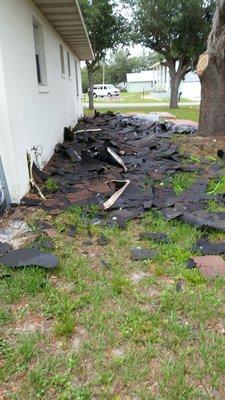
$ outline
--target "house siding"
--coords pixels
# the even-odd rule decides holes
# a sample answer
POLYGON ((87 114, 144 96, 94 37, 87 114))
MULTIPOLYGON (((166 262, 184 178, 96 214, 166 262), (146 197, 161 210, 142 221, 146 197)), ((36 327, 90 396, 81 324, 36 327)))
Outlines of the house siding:
POLYGON ((53 154, 56 143, 63 140, 63 131, 65 126, 74 126, 82 113, 82 98, 80 62, 46 19, 31 0, 1 0, 0 25, 0 92, 1 108, 0 115, 2 116, 0 124, 0 154, 12 202, 18 202, 29 189, 29 177, 26 156, 27 150, 34 159, 33 146, 41 146, 43 162, 47 162, 53 154), (48 91, 40 93, 37 81, 33 29, 33 17, 43 26, 44 36, 48 91), (59 45, 63 44, 66 71, 65 78, 62 78, 59 45), (70 54, 71 78, 68 77, 67 50, 70 54), (75 61, 77 65, 78 76, 79 94, 77 96, 75 69, 75 61))
MULTIPOLYGON (((127 73, 127 88, 128 92, 149 92, 153 93, 155 97, 160 98, 165 98, 170 96, 171 88, 169 70, 170 69, 160 66, 159 65, 158 69, 152 69, 148 71, 143 71, 139 73, 127 73)), ((189 72, 181 83, 179 91, 182 92, 182 97, 187 99, 199 101, 201 96, 201 86, 200 81, 196 73, 189 72)))
POLYGON ((200 82, 185 82, 185 81, 181 83, 180 90, 182 93, 182 97, 185 98, 192 100, 199 101, 200 101, 201 95, 201 86, 200 82))
POLYGON ((129 93, 142 92, 149 92, 153 90, 153 83, 149 82, 129 82, 127 85, 127 90, 129 93))

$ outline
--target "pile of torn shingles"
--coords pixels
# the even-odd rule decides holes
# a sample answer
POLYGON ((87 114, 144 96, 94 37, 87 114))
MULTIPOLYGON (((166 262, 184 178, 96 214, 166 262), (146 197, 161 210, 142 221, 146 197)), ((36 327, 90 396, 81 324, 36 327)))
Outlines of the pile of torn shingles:
MULTIPOLYGON (((218 176, 223 173, 220 163, 210 163, 206 161, 200 165, 188 163, 186 157, 178 153, 178 145, 171 138, 175 133, 182 134, 191 134, 196 133, 196 127, 177 125, 170 122, 165 123, 153 121, 147 118, 127 117, 108 113, 91 117, 85 117, 76 129, 75 133, 65 129, 65 142, 56 146, 55 153, 45 169, 44 173, 33 167, 33 176, 40 185, 45 196, 47 192, 43 182, 50 176, 57 184, 58 189, 44 200, 40 199, 32 193, 23 199, 22 204, 41 207, 53 216, 73 205, 86 206, 96 204, 100 209, 93 223, 117 225, 124 228, 127 221, 141 216, 147 210, 154 208, 159 210, 168 220, 178 218, 199 227, 225 230, 225 213, 211 213, 207 211, 207 201, 215 197, 208 195, 206 190, 209 179, 218 176), (162 182, 171 182, 171 177, 178 172, 190 172, 196 174, 196 180, 190 188, 177 197, 171 185, 163 185, 162 182)), ((225 199, 221 194, 216 200, 224 203, 225 199)), ((189 266, 194 267, 200 261, 195 259, 189 266)), ((209 255, 216 254, 210 251, 209 255)))
MULTIPOLYGON (((103 114, 94 118, 84 118, 80 123, 74 135, 67 132, 66 137, 70 139, 61 144, 57 145, 55 152, 45 171, 46 176, 35 171, 36 180, 52 177, 57 184, 58 190, 44 201, 33 197, 23 199, 22 204, 33 205, 37 203, 51 214, 55 215, 72 205, 98 205, 102 211, 98 214, 103 223, 116 224, 123 228, 127 220, 141 216, 145 210, 149 210, 153 207, 160 210, 167 219, 179 218, 199 226, 216 228, 225 230, 225 212, 224 215, 206 212, 207 202, 211 198, 206 192, 209 178, 215 177, 222 173, 219 164, 207 163, 201 166, 185 162, 185 157, 178 152, 178 145, 170 138, 175 133, 194 133, 197 128, 189 127, 175 126, 171 123, 150 122, 152 120, 103 114), (163 181, 169 180, 176 172, 190 172, 196 174, 196 180, 190 189, 186 190, 177 197, 171 185, 162 185, 163 181)), ((220 202, 225 201, 220 195, 220 202)))

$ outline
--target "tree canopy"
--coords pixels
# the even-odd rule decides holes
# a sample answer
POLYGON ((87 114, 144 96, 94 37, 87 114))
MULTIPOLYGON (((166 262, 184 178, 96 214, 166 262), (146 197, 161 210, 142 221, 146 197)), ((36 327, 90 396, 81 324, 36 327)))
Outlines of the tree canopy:
MULTIPOLYGON (((139 72, 143 70, 147 70, 154 64, 160 60, 160 56, 156 53, 144 54, 138 57, 131 57, 129 51, 126 49, 119 49, 107 58, 104 63, 105 69, 105 82, 108 83, 117 85, 118 83, 126 81, 126 73, 139 72)), ((101 62, 99 67, 94 73, 94 83, 98 84, 102 83, 103 77, 103 67, 101 62)), ((88 81, 88 77, 87 68, 82 68, 82 76, 83 92, 87 93, 89 84, 88 81)))
MULTIPOLYGON (((129 51, 126 49, 119 49, 108 57, 104 63, 105 71, 105 83, 111 83, 115 85, 121 82, 125 82, 127 73, 144 71, 149 69, 153 65, 161 59, 157 53, 144 54, 138 57, 131 57, 129 51)), ((103 75, 103 66, 101 62, 99 67, 94 73, 94 83, 97 84, 102 83, 103 75)), ((82 68, 82 78, 83 92, 87 94, 88 88, 88 77, 87 68, 82 68)))
POLYGON ((114 0, 80 0, 80 3, 84 18, 87 27, 94 54, 94 60, 86 62, 88 72, 89 84, 89 107, 93 109, 93 73, 98 69, 100 61, 105 57, 107 50, 114 49, 119 44, 124 42, 127 38, 128 33, 126 20, 122 15, 118 3, 114 0))
POLYGON ((136 41, 148 47, 162 55, 166 61, 166 63, 170 70, 172 85, 175 90, 174 96, 177 96, 180 82, 184 77, 186 73, 195 68, 199 56, 206 47, 207 38, 211 27, 211 15, 215 6, 215 0, 137 0, 133 2, 134 10, 134 33, 136 41))
POLYGON ((102 0, 80 0, 80 4, 91 42, 95 58, 94 61, 95 64, 105 57, 106 51, 114 48, 123 41, 126 30, 125 18, 121 14, 116 1, 102 0))

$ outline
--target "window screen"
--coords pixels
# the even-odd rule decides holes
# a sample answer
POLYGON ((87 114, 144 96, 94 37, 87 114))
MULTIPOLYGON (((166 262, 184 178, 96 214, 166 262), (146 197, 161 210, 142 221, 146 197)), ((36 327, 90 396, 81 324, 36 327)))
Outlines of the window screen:
POLYGON ((67 52, 67 57, 68 71, 68 76, 71 77, 71 70, 70 59, 70 55, 68 51, 67 52))
POLYGON ((37 80, 39 85, 47 85, 46 63, 45 55, 44 40, 44 35, 43 28, 38 22, 33 19, 33 29, 34 39, 35 59, 36 64, 37 80))
MULTIPOLYGON (((76 88, 77 96, 79 96, 79 85, 78 72, 78 68, 76 59, 74 60, 75 62, 75 72, 76 84, 76 88)), ((98 87, 96 86, 95 88, 97 89, 98 87)))
POLYGON ((60 53, 61 69, 62 75, 65 75, 65 69, 64 54, 64 50, 62 45, 60 43, 60 53))

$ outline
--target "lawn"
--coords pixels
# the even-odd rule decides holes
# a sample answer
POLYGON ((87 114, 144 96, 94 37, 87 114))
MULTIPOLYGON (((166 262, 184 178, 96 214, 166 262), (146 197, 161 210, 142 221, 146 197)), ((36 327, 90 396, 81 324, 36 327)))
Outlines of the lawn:
MULTIPOLYGON (((179 221, 166 221, 159 212, 153 210, 146 213, 143 218, 128 223, 125 229, 93 225, 91 221, 98 211, 94 206, 85 211, 79 207, 72 207, 57 216, 50 216, 41 211, 27 215, 27 221, 36 233, 35 220, 44 218, 54 225, 58 235, 54 238, 54 253, 59 257, 60 263, 58 270, 53 273, 38 269, 10 270, 0 267, 1 276, 5 273, 11 275, 0 279, 0 296, 1 300, 0 317, 1 330, 0 349, 0 400, 174 400, 225 400, 224 376, 225 366, 225 279, 206 280, 197 270, 186 270, 186 262, 192 253, 191 248, 203 231, 179 221), (158 256, 153 261, 133 261, 130 256, 129 249, 136 246, 157 250, 158 256), (170 243, 157 243, 151 240, 140 239, 140 234, 147 231, 167 233, 170 243), (79 229, 75 237, 68 237, 69 224, 76 224, 79 229), (102 234, 109 240, 106 246, 98 245, 97 240, 102 234)), ((194 174, 179 172, 170 178, 174 189, 178 194, 190 186, 195 178, 194 174)), ((208 189, 209 193, 225 193, 224 177, 219 182, 211 180, 208 189)), ((225 233, 216 233, 209 231, 209 240, 225 240, 225 233)), ((191 118, 190 107, 177 110, 185 118, 191 118)), ((44 239, 38 235, 36 243, 42 248, 44 239)), ((218 209, 218 204, 209 203, 210 209, 218 209)), ((202 159, 195 157, 195 162, 200 164, 202 159)))
MULTIPOLYGON (((60 259, 60 269, 54 274, 35 269, 14 271, 11 278, 2 279, 0 284, 2 337, 1 342, 1 380, 0 399, 48 399, 76 400, 81 399, 122 399, 197 400, 224 399, 225 339, 224 335, 225 297, 224 280, 207 281, 196 271, 186 269, 185 264, 191 253, 190 249, 200 234, 199 230, 179 222, 166 222, 157 212, 148 212, 141 221, 129 223, 125 230, 93 226, 82 218, 82 209, 75 207, 52 220, 59 234, 55 241, 55 252, 60 259), (130 259, 129 248, 136 245, 157 249, 159 255, 155 261, 134 262, 130 259), (167 233, 171 241, 167 244, 157 244, 148 240, 139 240, 139 234, 147 230, 167 233), (68 239, 65 229, 65 223, 78 223, 80 233, 73 239, 68 239), (97 237, 102 234, 109 238, 109 244, 103 247, 96 244, 97 237)), ((181 177, 173 182, 178 191, 187 185, 181 177)), ((223 238, 222 234, 210 234, 211 238, 223 238)), ((31 224, 38 215, 32 215, 31 224)), ((95 211, 90 209, 90 219, 95 211)))
MULTIPOLYGON (((151 95, 151 93, 134 93, 122 92, 121 91, 120 96, 112 98, 104 97, 106 98, 98 98, 94 99, 95 104, 96 103, 128 103, 126 104, 133 103, 169 103, 169 98, 159 99, 156 98, 151 95)), ((88 97, 87 93, 83 95, 83 100, 84 102, 88 102, 88 97)), ((191 102, 191 100, 183 98, 182 97, 181 102, 191 102)))
MULTIPOLYGON (((136 109, 128 108, 130 107, 124 108, 107 108, 98 109, 99 112, 103 112, 112 111, 116 113, 122 113, 120 114, 128 113, 132 114, 139 113, 163 112, 168 112, 173 114, 176 118, 183 119, 187 119, 192 120, 197 122, 199 119, 199 106, 181 106, 177 109, 171 109, 168 107, 163 106, 165 107, 141 107, 136 109)), ((92 115, 93 113, 94 112, 87 109, 85 109, 85 114, 88 115, 92 115)))

